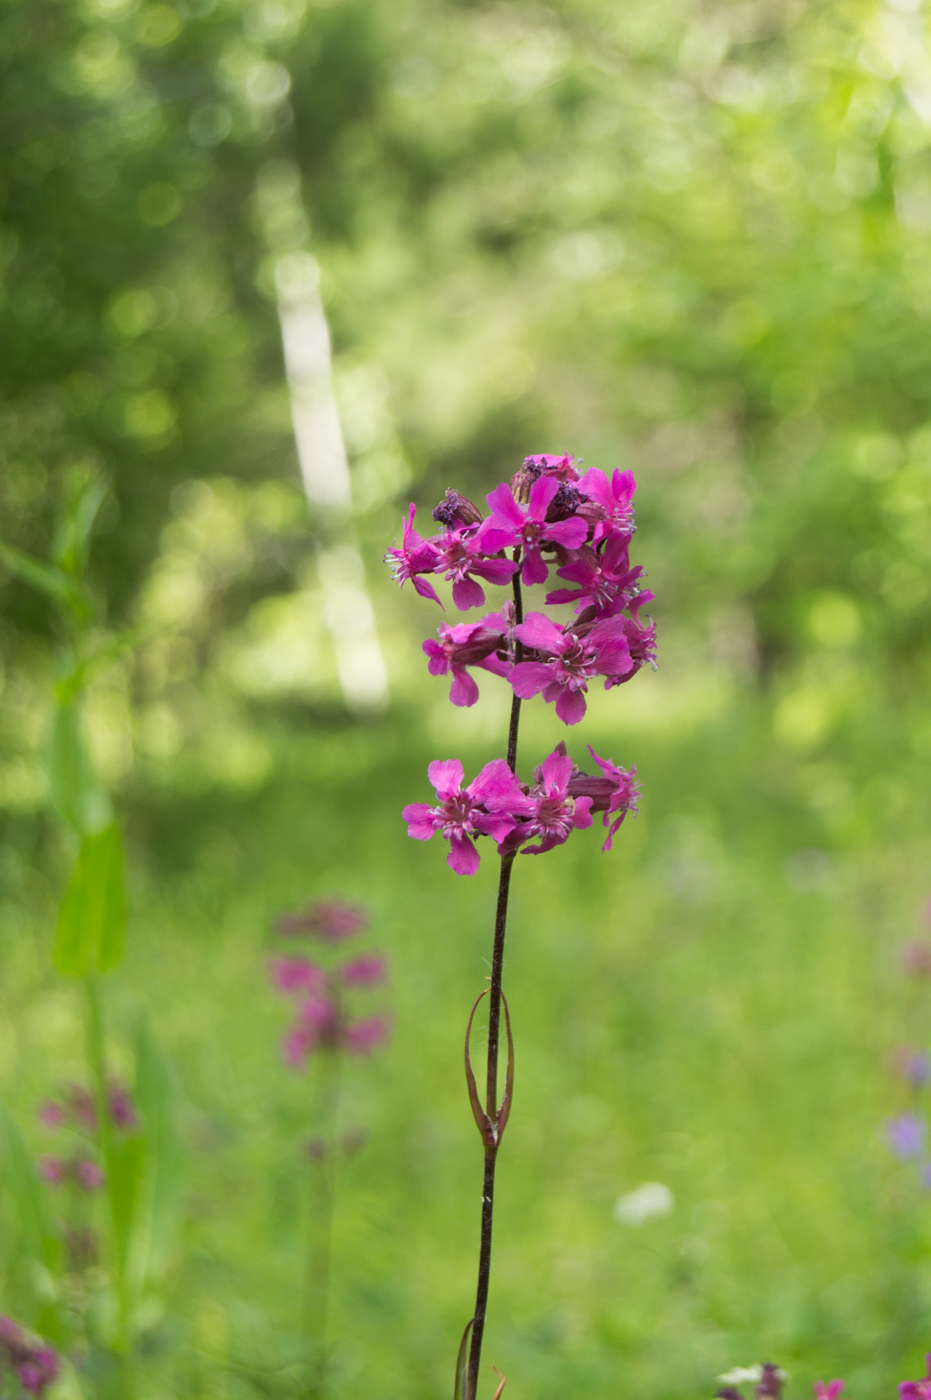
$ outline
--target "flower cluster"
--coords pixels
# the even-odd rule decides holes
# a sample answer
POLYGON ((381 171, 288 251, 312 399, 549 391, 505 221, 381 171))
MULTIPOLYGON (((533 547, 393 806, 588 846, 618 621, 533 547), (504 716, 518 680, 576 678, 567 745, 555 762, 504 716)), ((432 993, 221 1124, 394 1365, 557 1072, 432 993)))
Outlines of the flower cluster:
MULTIPOLYGON (((72 1084, 67 1086, 59 1100, 47 1100, 39 1110, 38 1119, 43 1126, 54 1131, 66 1129, 78 1134, 79 1139, 97 1134, 99 1121, 97 1106, 93 1096, 83 1086, 72 1084)), ((98 1191, 105 1183, 104 1171, 90 1155, 87 1143, 80 1140, 79 1147, 69 1156, 48 1153, 40 1157, 37 1164, 40 1175, 48 1184, 56 1187, 69 1183, 86 1192, 98 1191)), ((119 1132, 133 1132, 138 1126, 138 1117, 129 1090, 118 1080, 112 1077, 107 1086, 107 1113, 113 1127, 119 1132)))
MULTIPOLYGON (((582 471, 571 456, 540 455, 526 458, 518 472, 487 495, 488 516, 459 491, 449 490, 432 515, 443 531, 424 539, 414 527, 416 507, 411 503, 400 544, 384 556, 401 586, 409 579, 420 596, 442 603, 428 576, 441 575, 452 584, 453 603, 464 612, 486 603, 484 583, 511 586, 514 597, 474 622, 441 623, 436 637, 423 642, 430 674, 451 676, 450 700, 457 706, 472 706, 480 695, 473 671, 483 670, 506 680, 513 689, 513 716, 520 702, 541 695, 566 725, 575 725, 586 715, 588 682, 600 678, 608 690, 631 679, 647 663, 655 665, 655 627, 641 612, 653 595, 641 588, 642 568, 630 564, 635 480, 630 472, 582 471), (546 584, 551 566, 569 586, 547 592, 544 603, 572 609, 558 618, 536 608, 524 617, 521 587, 546 584)), ((590 775, 575 766, 561 743, 535 771, 532 784, 522 782, 514 772, 516 720, 512 715, 512 747, 508 761, 493 760, 467 785, 459 760, 436 761, 427 768, 437 801, 412 803, 402 810, 411 838, 428 841, 437 831, 450 843, 448 864, 457 875, 473 875, 481 864, 475 838, 490 837, 501 856, 544 853, 565 842, 572 830, 590 827, 597 812, 608 829, 605 851, 628 811, 636 813, 636 775, 590 751, 599 771, 590 775)))
POLYGON ((399 584, 410 579, 419 595, 441 603, 428 575, 441 575, 451 582, 453 602, 462 612, 484 605, 486 598, 481 582, 505 586, 517 575, 526 587, 546 583, 551 566, 570 585, 547 593, 547 605, 570 604, 575 615, 557 622, 538 610, 519 622, 511 604, 472 623, 440 624, 437 638, 423 643, 431 675, 452 674, 450 698, 455 705, 470 706, 478 699, 478 685, 467 668, 481 668, 509 681, 519 699, 541 694, 567 726, 579 722, 585 714, 588 681, 602 677, 606 690, 630 680, 645 663, 655 664, 655 627, 640 614, 653 595, 641 588, 642 568, 630 564, 635 483, 631 472, 614 471, 612 478, 596 468, 582 474, 573 458, 546 455, 527 458, 510 483, 502 483, 486 497, 491 514, 486 516, 464 495, 450 489, 432 514, 444 531, 424 539, 413 526, 417 508, 411 503, 400 544, 385 555, 399 584))
MULTIPOLYGON (((269 958, 269 970, 272 986, 292 1004, 295 1016, 282 1044, 285 1062, 294 1069, 304 1068, 310 1056, 319 1050, 344 1050, 357 1055, 368 1053, 387 1038, 391 1026, 384 1015, 350 1017, 346 1004, 346 993, 379 986, 386 981, 387 963, 383 956, 369 952, 324 968, 319 962, 289 952, 269 958)), ((281 915, 277 923, 278 932, 286 937, 309 936, 323 943, 336 943, 362 931, 367 923, 366 911, 334 899, 310 904, 303 912, 281 915)))
POLYGON ((592 776, 576 768, 561 742, 535 771, 533 785, 522 784, 502 758, 487 763, 471 783, 463 787, 464 769, 458 760, 435 761, 428 766, 428 776, 436 791, 437 804, 413 803, 402 809, 411 838, 428 841, 437 831, 451 844, 447 862, 455 874, 472 875, 479 869, 480 857, 473 838, 482 835, 492 837, 501 856, 513 853, 541 854, 566 841, 573 829, 591 827, 594 813, 604 813, 604 824, 610 827, 603 849, 609 850, 615 833, 629 811, 636 811, 637 787, 634 770, 627 772, 589 750, 602 773, 592 776))
MULTIPOLYGON (((715 1400, 744 1400, 744 1394, 736 1387, 742 1383, 754 1383, 754 1400, 781 1400, 783 1387, 787 1377, 786 1372, 769 1362, 767 1365, 738 1368, 719 1377, 725 1384, 716 1394, 715 1400)), ((901 1382, 898 1387, 900 1400, 931 1400, 931 1354, 926 1358, 928 1375, 918 1380, 901 1382)), ((837 1400, 844 1388, 845 1382, 839 1378, 828 1382, 819 1381, 814 1383, 814 1400, 837 1400)))
POLYGON ((15 1371, 22 1391, 33 1396, 41 1396, 58 1377, 60 1366, 58 1354, 52 1347, 40 1339, 27 1333, 24 1328, 8 1317, 0 1316, 0 1361, 6 1369, 15 1371))

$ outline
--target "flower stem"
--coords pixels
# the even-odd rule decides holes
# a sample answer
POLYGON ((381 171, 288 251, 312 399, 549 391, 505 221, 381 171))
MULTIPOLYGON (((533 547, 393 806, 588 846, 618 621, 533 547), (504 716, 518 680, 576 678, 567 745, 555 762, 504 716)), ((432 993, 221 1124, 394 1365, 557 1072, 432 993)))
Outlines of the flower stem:
POLYGON ((321 1156, 312 1166, 309 1210, 305 1318, 305 1332, 311 1347, 312 1380, 303 1394, 310 1400, 323 1400, 327 1387, 327 1329, 338 1150, 337 1138, 342 1064, 339 1048, 324 1052, 320 1096, 321 1156))
MULTIPOLYGON (((495 1172, 499 1141, 496 1134, 495 1143, 485 1149, 480 1245, 477 1290, 465 1390, 465 1400, 476 1400, 490 1279, 493 1223, 495 1172)), ((489 1021, 486 1084, 486 1112, 493 1125, 497 1122, 498 1100, 498 1063, 503 963, 511 873, 515 852, 502 856, 496 913, 489 1000, 489 1021)), ((507 761, 512 773, 516 771, 517 748, 521 700, 515 694, 512 700, 508 738, 507 761)), ((512 579, 516 624, 523 621, 522 597, 519 572, 512 579)), ((515 660, 520 661, 521 645, 517 642, 515 660)), ((519 560, 519 551, 515 551, 515 560, 519 560)))

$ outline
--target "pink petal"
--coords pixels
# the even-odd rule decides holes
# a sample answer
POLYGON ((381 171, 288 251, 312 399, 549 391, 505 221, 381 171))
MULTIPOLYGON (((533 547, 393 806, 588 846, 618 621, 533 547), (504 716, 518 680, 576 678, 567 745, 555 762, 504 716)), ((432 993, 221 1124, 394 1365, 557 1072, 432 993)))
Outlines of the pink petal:
POLYGON ((525 555, 522 571, 522 582, 528 587, 545 582, 548 576, 548 566, 542 557, 538 548, 529 547, 525 555))
POLYGON ((452 669, 453 673, 453 678, 450 691, 450 699, 453 704, 460 707, 470 707, 479 699, 479 690, 476 682, 465 669, 454 666, 452 669))
POLYGON ((517 502, 509 485, 503 482, 485 497, 494 517, 498 517, 495 523, 500 524, 505 522, 518 530, 522 529, 526 518, 523 511, 517 502))
POLYGON ((578 489, 585 495, 609 512, 613 511, 616 503, 605 473, 601 469, 591 468, 583 475, 578 485, 578 489))
POLYGON ((465 611, 471 608, 481 606, 485 601, 485 594, 480 584, 472 578, 457 579, 453 585, 452 593, 454 603, 460 610, 465 611))
POLYGON ((478 819, 476 824, 483 834, 487 835, 498 844, 504 840, 514 830, 516 823, 514 817, 506 813, 499 813, 495 814, 489 814, 478 819))
POLYGON ((508 678, 514 689, 515 694, 522 699, 532 698, 552 682, 553 676, 552 667, 544 663, 532 662, 522 662, 511 668, 508 678))
POLYGON ((492 654, 478 662, 474 665, 500 677, 507 677, 510 669, 509 663, 492 654))
POLYGON ((547 524, 545 528, 545 536, 569 549, 578 549, 585 543, 588 533, 588 523, 581 517, 577 517, 547 524))
POLYGON ((480 856, 469 836, 453 836, 450 840, 451 849, 447 857, 447 863, 454 872, 460 875, 474 875, 478 870, 480 863, 480 856))
POLYGON ((520 789, 516 779, 504 759, 494 759, 484 766, 467 790, 470 796, 491 810, 523 810, 527 801, 520 789))
POLYGON ((572 773, 573 766, 571 758, 554 751, 545 758, 543 765, 543 776, 544 784, 547 789, 555 789, 561 792, 565 791, 572 773))
POLYGON ((422 644, 422 649, 428 658, 428 670, 431 675, 445 675, 449 669, 449 660, 441 646, 432 639, 426 639, 422 644))
POLYGON ((534 649, 560 654, 563 650, 565 639, 562 630, 543 613, 534 611, 528 614, 524 622, 515 628, 515 635, 525 645, 534 649))
POLYGON ((459 760, 432 761, 428 766, 428 776, 439 797, 443 799, 458 794, 461 789, 464 775, 463 766, 459 760))
POLYGON ((556 702, 555 709, 557 717, 569 726, 577 723, 584 717, 586 710, 586 701, 582 689, 572 691, 569 687, 565 687, 556 702))
POLYGON ((555 676, 542 692, 545 703, 554 703, 559 700, 563 692, 565 682, 555 676))
POLYGON ((489 518, 481 528, 475 538, 474 543, 477 552, 493 554, 514 544, 519 537, 520 530, 512 527, 505 521, 489 518))
POLYGON ((421 596, 432 600, 442 607, 444 607, 438 595, 432 585, 425 579, 419 576, 414 576, 412 579, 413 586, 416 592, 421 596))
POLYGON ((592 818, 590 810, 593 799, 589 797, 579 797, 575 799, 575 811, 573 821, 573 825, 578 829, 584 829, 592 826, 592 818))
POLYGON ((557 605, 576 602, 579 596, 578 591, 567 589, 557 589, 547 594, 545 601, 549 604, 557 605))
POLYGON ((519 566, 511 560, 503 559, 490 559, 471 565, 472 571, 493 584, 500 586, 507 584, 519 566))
POLYGON ((560 482, 556 476, 541 476, 536 480, 531 488, 529 500, 529 517, 536 522, 542 522, 550 504, 560 488, 560 482))

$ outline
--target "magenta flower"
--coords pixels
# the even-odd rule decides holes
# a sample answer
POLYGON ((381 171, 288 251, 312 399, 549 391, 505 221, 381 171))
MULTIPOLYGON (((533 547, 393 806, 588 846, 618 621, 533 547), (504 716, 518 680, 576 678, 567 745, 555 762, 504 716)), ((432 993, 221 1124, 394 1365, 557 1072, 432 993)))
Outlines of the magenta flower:
MULTIPOLYGON (((636 768, 625 770, 616 766, 612 760, 602 759, 589 744, 591 755, 602 771, 602 781, 606 780, 610 785, 609 794, 592 793, 593 801, 592 811, 604 811, 603 825, 611 828, 602 848, 603 853, 610 851, 614 836, 629 812, 637 813, 637 800, 639 796, 639 787, 636 781, 636 768)), ((576 793, 574 780, 570 785, 570 792, 576 793)), ((599 782, 597 778, 589 782, 599 782)))
POLYGON ((907 1381, 899 1384, 900 1400, 931 1400, 931 1354, 927 1358, 927 1376, 915 1381, 907 1381))
POLYGON ((89 1132, 96 1132, 98 1123, 96 1103, 91 1093, 80 1085, 74 1084, 68 1086, 64 1107, 65 1116, 72 1124, 89 1132))
POLYGON ((382 955, 368 954, 359 957, 343 966, 340 974, 345 987, 370 987, 380 984, 385 980, 387 965, 386 960, 382 955))
POLYGON ((97 1164, 85 1159, 75 1161, 72 1165, 73 1179, 80 1188, 88 1192, 96 1191, 102 1188, 105 1182, 105 1177, 103 1172, 97 1164))
POLYGON ((521 824, 515 833, 520 842, 535 837, 541 838, 539 845, 525 848, 523 854, 544 853, 565 842, 572 830, 590 827, 592 823, 591 813, 592 799, 586 796, 573 797, 568 788, 573 774, 573 761, 563 752, 556 750, 547 757, 538 772, 538 782, 530 794, 532 809, 529 821, 521 824))
POLYGON ((827 1383, 819 1381, 814 1383, 814 1394, 815 1400, 837 1400, 837 1399, 844 1387, 845 1382, 839 1378, 827 1383))
POLYGON ((48 1385, 55 1381, 59 1373, 59 1359, 57 1354, 51 1347, 40 1347, 32 1350, 28 1359, 18 1367, 19 1380, 23 1390, 40 1397, 48 1385))
POLYGON ((272 983, 275 989, 284 995, 291 996, 314 996, 322 994, 326 987, 326 978, 322 969, 308 960, 295 957, 275 957, 268 960, 272 983))
POLYGON ((486 497, 493 514, 480 528, 478 537, 484 550, 494 553, 501 549, 519 546, 523 549, 522 582, 528 586, 547 581, 548 566, 540 550, 554 544, 573 551, 583 545, 588 535, 588 523, 579 517, 547 522, 547 511, 560 489, 559 480, 554 476, 542 475, 531 485, 526 512, 517 501, 509 485, 502 483, 486 497))
POLYGON ((417 507, 411 502, 408 516, 404 519, 401 549, 395 548, 389 549, 384 556, 390 567, 392 578, 402 586, 409 578, 413 583, 414 589, 421 596, 436 601, 442 608, 442 603, 432 585, 418 575, 435 572, 438 556, 437 550, 431 542, 424 540, 414 528, 413 523, 417 507))
POLYGON ((376 1015, 358 1021, 347 1026, 343 1031, 342 1042, 350 1053, 361 1055, 370 1053, 375 1046, 385 1041, 390 1033, 390 1023, 386 1017, 376 1015))
POLYGON ((633 530, 633 512, 632 501, 637 486, 632 472, 615 470, 610 481, 604 472, 598 469, 589 469, 579 481, 579 489, 588 500, 580 510, 584 517, 594 522, 592 545, 596 545, 603 539, 614 534, 630 535, 633 530))
POLYGON ((65 1115, 61 1105, 49 1099, 40 1108, 38 1114, 38 1120, 44 1126, 51 1129, 56 1129, 64 1125, 65 1115))
POLYGON ((429 659, 428 668, 431 675, 444 675, 451 672, 453 678, 450 691, 450 700, 456 706, 471 706, 479 697, 477 682, 467 673, 466 666, 477 666, 499 676, 507 675, 507 663, 493 654, 507 644, 507 622, 503 613, 491 613, 476 623, 465 623, 453 625, 441 624, 438 630, 439 642, 429 638, 423 642, 422 649, 429 659))
POLYGON ((312 902, 304 910, 280 915, 277 921, 278 932, 285 936, 314 936, 327 943, 339 942, 360 932, 368 924, 368 913, 363 907, 348 904, 336 897, 312 902))
POLYGON ((435 538, 437 557, 435 572, 444 572, 445 579, 453 583, 452 593, 455 606, 463 611, 482 605, 486 600, 484 591, 473 575, 498 586, 507 584, 519 567, 509 559, 485 557, 498 551, 485 549, 475 527, 447 531, 444 536, 435 538))
POLYGON ((579 723, 586 711, 587 680, 597 675, 618 676, 633 669, 624 618, 608 618, 592 626, 562 629, 541 612, 528 614, 526 621, 515 628, 515 635, 524 646, 550 659, 523 661, 512 667, 508 676, 517 696, 525 700, 542 692, 545 702, 555 702, 556 714, 567 725, 579 723))
POLYGON ((897 1117, 890 1120, 887 1124, 887 1139, 890 1147, 895 1154, 903 1159, 920 1156, 923 1152, 927 1128, 924 1118, 912 1112, 904 1112, 897 1117))
POLYGON ((108 1085, 107 1096, 108 1107, 111 1120, 116 1128, 121 1131, 131 1131, 138 1126, 138 1118, 134 1104, 127 1088, 114 1078, 108 1085))
POLYGON ((577 589, 558 589, 546 595, 546 602, 552 604, 575 603, 577 613, 591 606, 599 612, 614 612, 627 605, 635 595, 635 583, 643 575, 641 566, 631 568, 629 560, 629 538, 618 535, 609 539, 601 555, 587 546, 579 550, 576 558, 557 570, 559 576, 581 586, 577 589))
POLYGON ((287 1034, 283 1043, 283 1052, 286 1064, 292 1068, 298 1069, 303 1067, 309 1055, 322 1045, 335 1044, 338 1015, 336 1005, 326 996, 316 996, 308 999, 300 1007, 297 1020, 287 1034))
POLYGON ((52 1155, 46 1154, 37 1159, 37 1167, 39 1174, 49 1185, 58 1186, 64 1182, 68 1169, 68 1165, 63 1158, 52 1155))
POLYGON ((513 830, 517 817, 533 811, 505 760, 497 759, 485 765, 472 783, 463 789, 464 769, 458 760, 435 761, 428 766, 428 776, 436 791, 439 804, 433 807, 425 803, 408 804, 401 815, 408 824, 408 835, 415 839, 428 841, 437 831, 450 842, 451 849, 446 861, 456 874, 473 875, 479 869, 480 857, 473 843, 473 836, 488 835, 499 844, 513 830))

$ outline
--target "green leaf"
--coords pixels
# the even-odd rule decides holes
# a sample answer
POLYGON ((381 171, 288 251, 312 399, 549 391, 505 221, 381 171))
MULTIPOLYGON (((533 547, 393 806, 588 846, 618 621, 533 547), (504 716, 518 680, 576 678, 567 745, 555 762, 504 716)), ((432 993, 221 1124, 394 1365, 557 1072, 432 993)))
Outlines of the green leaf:
POLYGON ((122 844, 117 824, 112 825, 83 839, 71 880, 60 908, 54 954, 55 965, 60 972, 70 975, 83 975, 89 972, 110 970, 122 959, 125 922, 125 906, 122 844))
POLYGON ((32 1155, 17 1122, 4 1103, 0 1100, 0 1133, 5 1145, 24 1242, 28 1253, 54 1275, 59 1268, 61 1247, 59 1238, 54 1228, 45 1195, 37 1173, 32 1155))
POLYGON ((180 1148, 174 1124, 176 1096, 175 1082, 171 1070, 156 1041, 147 1020, 143 1016, 137 1028, 135 1101, 142 1117, 145 1141, 145 1163, 137 1201, 128 1271, 128 1282, 134 1298, 141 1297, 146 1285, 165 1270, 174 1240, 179 1206, 181 1169, 180 1148))
POLYGON ((54 546, 54 561, 74 577, 80 577, 84 570, 92 528, 101 505, 109 490, 109 481, 94 472, 83 479, 77 478, 75 492, 69 507, 60 524, 54 546))
POLYGON ((71 699, 58 705, 52 737, 49 764, 51 795, 57 811, 81 836, 95 835, 113 823, 113 812, 109 797, 94 773, 81 733, 79 712, 76 699, 71 699))
POLYGON ((81 621, 86 621, 90 615, 89 604, 82 593, 61 569, 35 559, 11 546, 0 543, 0 562, 11 572, 38 591, 43 593, 60 606, 67 608, 81 621))

